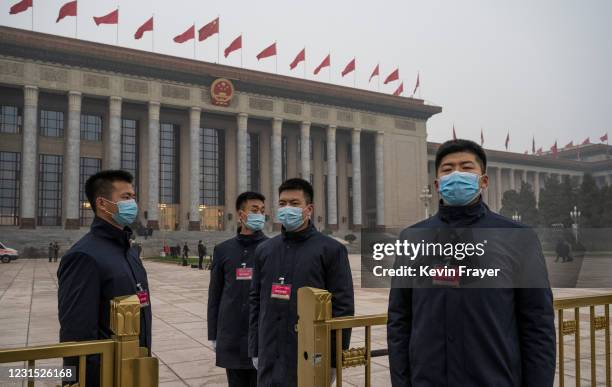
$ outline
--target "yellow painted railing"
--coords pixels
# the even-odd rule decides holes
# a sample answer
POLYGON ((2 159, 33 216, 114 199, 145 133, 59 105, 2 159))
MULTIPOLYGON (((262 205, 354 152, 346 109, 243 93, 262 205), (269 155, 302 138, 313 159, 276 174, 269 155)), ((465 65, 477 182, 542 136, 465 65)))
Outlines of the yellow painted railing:
MULTIPOLYGON (((148 350, 139 346, 140 318, 140 305, 137 295, 114 298, 111 302, 110 322, 113 335, 112 339, 80 342, 72 342, 32 347, 0 350, 0 363, 28 362, 28 369, 34 369, 37 360, 76 357, 80 358, 78 364, 79 370, 78 383, 73 386, 86 387, 86 356, 100 354, 100 386, 104 387, 121 386, 158 386, 158 358, 148 357, 148 350)), ((35 379, 28 379, 28 387, 33 387, 35 379)))

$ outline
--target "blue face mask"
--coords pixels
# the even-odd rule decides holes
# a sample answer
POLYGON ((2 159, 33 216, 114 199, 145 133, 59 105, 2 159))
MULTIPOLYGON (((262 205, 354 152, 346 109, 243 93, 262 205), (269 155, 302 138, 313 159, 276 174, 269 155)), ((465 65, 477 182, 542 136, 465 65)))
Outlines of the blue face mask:
POLYGON ((447 175, 441 176, 439 180, 440 187, 439 190, 440 195, 445 203, 451 206, 463 206, 468 204, 475 199, 480 192, 480 185, 479 187, 480 176, 473 173, 456 171, 447 175))
POLYGON ((118 224, 123 227, 127 226, 133 223, 136 219, 138 212, 138 207, 136 202, 134 199, 132 199, 119 201, 115 203, 110 201, 109 202, 116 204, 117 208, 117 212, 112 214, 112 219, 118 224))
POLYGON ((265 222, 265 217, 263 214, 253 213, 249 213, 247 216, 246 222, 244 223, 247 228, 254 232, 262 230, 264 226, 265 222))
POLYGON ((277 219, 284 227, 288 231, 293 231, 297 229, 304 223, 303 216, 302 208, 289 206, 285 206, 278 209, 277 219))

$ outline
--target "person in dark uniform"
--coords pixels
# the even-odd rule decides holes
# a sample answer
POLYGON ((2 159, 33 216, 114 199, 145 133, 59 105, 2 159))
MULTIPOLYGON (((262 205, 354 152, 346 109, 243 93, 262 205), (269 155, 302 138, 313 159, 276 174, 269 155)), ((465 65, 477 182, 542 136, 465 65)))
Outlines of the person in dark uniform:
POLYGON ((55 253, 55 247, 53 243, 54 242, 50 242, 48 248, 48 261, 51 262, 52 262, 53 257, 55 253))
POLYGON ((262 230, 265 223, 265 196, 256 192, 244 192, 236 199, 236 208, 239 222, 238 235, 216 246, 214 250, 209 288, 208 311, 208 337, 216 353, 216 365, 226 369, 229 387, 253 387, 257 385, 257 373, 248 355, 249 291, 253 272, 254 254, 255 248, 267 239, 262 230))
MULTIPOLYGON (((93 175, 86 180, 85 189, 88 200, 95 215, 89 232, 73 245, 62 258, 57 272, 58 282, 58 315, 60 326, 60 342, 94 340, 111 338, 110 321, 110 301, 116 297, 138 294, 141 302, 140 327, 140 346, 151 350, 151 327, 152 319, 147 274, 137 254, 136 248, 130 246, 130 237, 132 232, 128 226, 136 219, 138 212, 133 185, 133 177, 129 172, 118 170, 105 170, 93 175)), ((87 356, 86 380, 87 386, 99 386, 99 356, 87 356)), ((65 359, 65 365, 77 365, 78 358, 65 359)))
MULTIPOLYGON (((185 242, 183 248, 183 255, 182 253, 183 261, 183 266, 187 266, 188 265, 188 261, 189 253, 190 250, 188 246, 187 242, 185 242)), ((180 252, 180 248, 179 246, 179 250, 180 252)))
MULTIPOLYGON (((297 335, 295 328, 297 321, 297 292, 299 288, 308 286, 328 290, 332 295, 332 317, 349 316, 354 315, 354 292, 351 271, 346 247, 337 241, 317 231, 311 220, 313 213, 313 189, 310 183, 302 179, 294 178, 286 181, 279 187, 279 208, 277 219, 283 225, 281 234, 267 241, 258 247, 255 253, 255 265, 250 295, 249 352, 258 371, 258 383, 262 386, 292 387, 297 385, 297 335)), ((350 330, 344 330, 342 337, 342 347, 347 350, 350 340, 350 330)), ((335 357, 332 355, 331 364, 335 364, 335 357)), ((334 339, 331 348, 335 348, 334 339)))
POLYGON ((206 246, 204 245, 202 240, 199 240, 198 245, 198 254, 199 258, 198 263, 198 268, 201 270, 203 270, 203 260, 207 253, 206 246))
MULTIPOLYGON (((436 215, 404 230, 399 240, 410 241, 413 235, 468 235, 489 230, 489 235, 498 235, 494 243, 490 239, 486 250, 494 251, 484 258, 495 258, 496 251, 512 252, 520 250, 522 254, 504 254, 504 262, 521 262, 511 268, 536 280, 539 285, 531 288, 514 286, 517 282, 510 282, 508 287, 475 288, 468 282, 449 275, 428 280, 435 286, 423 287, 395 286, 399 281, 395 276, 389 298, 387 332, 392 387, 420 387, 441 386, 552 387, 554 382, 556 351, 553 300, 540 243, 535 232, 526 226, 492 212, 483 201, 481 193, 489 185, 486 173, 486 155, 482 147, 471 141, 459 139, 443 143, 437 151, 435 165, 437 177, 435 186, 441 197, 439 210, 436 215), (508 236, 521 234, 521 241, 507 241, 508 236)), ((465 264, 482 261, 466 259, 465 264)))
POLYGON ((60 249, 59 245, 57 241, 55 241, 54 244, 54 262, 57 262, 59 254, 60 249))

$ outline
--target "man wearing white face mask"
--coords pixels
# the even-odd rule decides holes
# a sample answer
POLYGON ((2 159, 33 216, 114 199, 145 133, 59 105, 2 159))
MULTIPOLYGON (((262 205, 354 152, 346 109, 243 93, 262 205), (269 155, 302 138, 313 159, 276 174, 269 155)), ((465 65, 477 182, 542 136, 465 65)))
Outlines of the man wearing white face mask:
MULTIPOLYGON (((279 188, 279 208, 277 219, 282 225, 282 233, 259 246, 255 252, 255 265, 250 295, 249 354, 258 370, 258 386, 274 387, 293 387, 297 385, 297 335, 295 328, 297 321, 297 289, 307 286, 328 290, 332 295, 332 317, 349 316, 354 315, 354 295, 352 277, 346 248, 337 241, 317 231, 311 221, 313 213, 313 189, 310 183, 302 179, 296 178, 285 181, 279 188)), ((348 349, 351 330, 344 330, 342 340, 343 349, 348 349)), ((331 366, 335 365, 335 357, 331 358, 331 366)), ((335 339, 331 344, 331 348, 335 348, 335 339)))
POLYGON ((236 208, 239 224, 236 236, 216 246, 213 253, 209 291, 207 319, 208 317, 208 338, 216 354, 216 365, 226 369, 229 387, 255 387, 257 383, 257 373, 248 355, 248 329, 249 307, 248 303, 249 291, 253 274, 255 248, 267 239, 262 230, 265 224, 265 196, 256 192, 244 192, 236 199, 236 208))
MULTIPOLYGON (((110 320, 110 301, 117 296, 138 295, 141 307, 140 336, 140 346, 151 351, 151 324, 152 320, 147 273, 139 258, 137 249, 130 244, 131 230, 129 225, 135 222, 138 212, 132 174, 121 170, 105 170, 89 177, 85 185, 85 190, 88 200, 95 215, 90 232, 73 245, 62 258, 57 272, 58 282, 58 314, 60 325, 60 342, 111 339, 110 320)), ((99 386, 99 356, 87 356, 86 381, 87 386, 99 386)), ((66 358, 65 365, 75 366, 78 362, 78 358, 66 358)))
MULTIPOLYGON (((387 336, 392 387, 467 386, 552 387, 555 373, 555 331, 552 295, 540 243, 535 233, 526 226, 492 212, 482 200, 481 193, 488 185, 486 154, 481 146, 471 141, 458 139, 443 143, 437 151, 435 165, 437 178, 435 185, 441 197, 439 212, 432 217, 405 229, 399 239, 405 241, 423 240, 427 242, 452 240, 461 242, 475 235, 491 235, 484 250, 492 249, 482 260, 467 258, 461 264, 505 264, 512 280, 509 286, 475 286, 475 282, 452 275, 423 279, 418 286, 412 286, 415 282, 393 279, 389 298, 387 336)), ((458 265, 452 258, 443 255, 432 257, 415 257, 426 264, 450 267, 458 265)), ((396 266, 404 263, 397 257, 396 266)))

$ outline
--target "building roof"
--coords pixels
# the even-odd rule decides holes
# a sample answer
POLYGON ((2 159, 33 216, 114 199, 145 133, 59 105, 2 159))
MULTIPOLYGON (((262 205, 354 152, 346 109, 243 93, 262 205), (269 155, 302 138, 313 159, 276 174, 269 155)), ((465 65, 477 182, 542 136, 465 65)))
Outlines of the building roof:
POLYGON ((235 67, 138 50, 8 27, 0 26, 0 55, 35 60, 144 77, 207 86, 215 79, 223 77, 232 80, 238 91, 317 103, 407 117, 426 119, 442 111, 442 107, 425 104, 421 99, 398 97, 377 92, 235 67))

